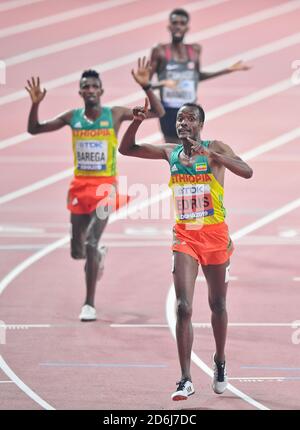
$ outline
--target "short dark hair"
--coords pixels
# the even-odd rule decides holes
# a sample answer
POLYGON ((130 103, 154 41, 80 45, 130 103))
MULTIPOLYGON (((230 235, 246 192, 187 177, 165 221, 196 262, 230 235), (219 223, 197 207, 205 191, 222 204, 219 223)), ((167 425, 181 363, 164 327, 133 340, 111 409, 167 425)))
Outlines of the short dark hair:
POLYGON ((82 76, 81 74, 81 79, 84 78, 96 78, 100 80, 100 76, 98 72, 95 70, 90 69, 88 70, 83 71, 82 76))
POLYGON ((189 13, 185 10, 181 8, 176 8, 178 9, 174 9, 169 15, 169 21, 171 21, 173 15, 177 15, 184 16, 186 19, 187 17, 187 22, 189 22, 190 18, 190 17, 189 13))
POLYGON ((87 78, 94 78, 98 80, 99 81, 101 88, 102 86, 102 81, 101 81, 99 73, 95 70, 90 69, 83 71, 83 72, 80 79, 80 85, 81 87, 81 83, 82 79, 87 78))
POLYGON ((191 107, 197 110, 199 114, 200 121, 203 123, 205 122, 205 113, 203 109, 199 104, 193 103, 186 103, 182 105, 181 108, 184 107, 191 107))

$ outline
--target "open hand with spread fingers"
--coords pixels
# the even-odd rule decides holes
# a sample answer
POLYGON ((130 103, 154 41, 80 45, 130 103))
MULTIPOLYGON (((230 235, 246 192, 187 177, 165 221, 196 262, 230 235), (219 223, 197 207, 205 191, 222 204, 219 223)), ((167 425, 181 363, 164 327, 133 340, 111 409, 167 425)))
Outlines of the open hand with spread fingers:
POLYGON ((145 57, 141 58, 138 58, 138 66, 136 71, 132 70, 131 72, 133 77, 137 83, 143 87, 144 87, 150 84, 150 76, 151 68, 149 60, 145 57))
POLYGON ((252 68, 248 65, 242 61, 239 61, 233 64, 229 67, 229 70, 233 72, 236 71, 246 71, 252 68))
POLYGON ((38 76, 36 79, 32 76, 31 80, 27 80, 28 87, 24 87, 29 94, 31 98, 33 104, 37 104, 41 102, 44 98, 46 94, 46 89, 41 90, 40 85, 40 79, 38 76))

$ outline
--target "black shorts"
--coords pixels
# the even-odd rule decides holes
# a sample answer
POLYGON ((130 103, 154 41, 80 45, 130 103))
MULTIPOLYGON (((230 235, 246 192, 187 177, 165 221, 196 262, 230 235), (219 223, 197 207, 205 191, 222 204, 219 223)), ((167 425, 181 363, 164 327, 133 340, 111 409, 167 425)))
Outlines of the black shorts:
POLYGON ((176 130, 176 123, 177 113, 179 109, 180 108, 169 108, 165 107, 165 115, 161 118, 160 119, 161 130, 165 138, 166 137, 171 137, 178 138, 176 130))

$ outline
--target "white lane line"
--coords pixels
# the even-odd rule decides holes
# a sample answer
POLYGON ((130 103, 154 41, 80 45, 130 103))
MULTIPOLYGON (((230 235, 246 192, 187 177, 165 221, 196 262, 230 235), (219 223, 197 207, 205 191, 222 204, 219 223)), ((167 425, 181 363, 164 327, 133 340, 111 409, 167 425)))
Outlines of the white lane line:
MULTIPOLYGON (((255 16, 250 19, 249 24, 247 24, 249 17, 247 17, 231 21, 223 25, 223 24, 214 30, 214 28, 205 30, 208 33, 198 32, 196 38, 195 34, 191 36, 191 40, 203 40, 210 37, 239 29, 248 25, 263 21, 277 15, 279 16, 286 11, 291 11, 300 7, 300 0, 294 0, 290 2, 255 14, 255 16)), ((91 68, 96 69, 101 73, 135 62, 137 58, 145 55, 149 55, 150 46, 139 51, 136 51, 128 55, 102 63, 90 66, 91 68)), ((83 70, 79 70, 75 72, 53 80, 48 81, 42 84, 48 89, 53 89, 73 82, 78 81, 79 77, 83 70)), ((6 104, 28 97, 28 94, 24 89, 16 92, 0 97, 0 106, 6 104)))
MULTIPOLYGON (((247 327, 247 328, 251 327, 258 328, 256 327, 270 328, 277 327, 275 328, 282 327, 286 327, 290 328, 290 327, 294 328, 296 322, 284 323, 269 323, 261 322, 263 323, 257 322, 241 322, 237 323, 228 323, 228 327, 247 327)), ((119 324, 113 323, 115 324, 110 324, 110 327, 115 328, 166 328, 170 326, 167 324, 119 324)), ((211 328, 211 322, 192 322, 193 327, 198 328, 211 328)))
POLYGON ((0 204, 6 203, 17 198, 22 197, 33 192, 50 185, 66 178, 70 177, 73 173, 73 168, 69 168, 71 169, 68 169, 48 177, 42 180, 36 182, 30 185, 13 192, 0 197, 0 204))
POLYGON ((31 256, 18 265, 3 278, 0 283, 0 295, 4 290, 17 276, 34 263, 46 255, 47 255, 53 251, 66 244, 69 240, 69 236, 60 239, 54 242, 31 256))
POLYGON ((135 2, 139 0, 110 0, 106 1, 98 2, 97 3, 87 6, 71 10, 53 15, 43 18, 31 21, 21 24, 4 28, 0 30, 0 38, 3 38, 39 28, 43 28, 50 25, 59 23, 76 18, 88 15, 97 12, 113 8, 130 3, 135 2))
POLYGON ((1 140, 0 145, 0 149, 6 148, 17 144, 28 140, 32 138, 33 136, 26 132, 18 135, 13 136, 9 138, 1 140))
POLYGON ((1 355, 0 356, 0 367, 5 374, 18 386, 21 390, 35 402, 37 403, 43 408, 47 410, 55 410, 55 408, 45 401, 38 395, 19 378, 12 370, 7 364, 1 355))
MULTIPOLYGON (((149 16, 136 19, 95 32, 85 34, 77 37, 29 51, 7 58, 3 60, 7 67, 14 65, 60 52, 76 47, 95 42, 141 28, 163 21, 167 21, 170 10, 168 9, 149 16)), ((194 11, 211 7, 229 1, 229 0, 203 0, 196 2, 187 4, 183 7, 190 13, 194 11)))
POLYGON ((232 377, 227 379, 230 380, 236 380, 242 382, 258 382, 271 381, 275 381, 280 382, 289 380, 300 380, 300 376, 298 377, 283 377, 279 376, 275 377, 254 377, 248 376, 250 377, 232 377))
POLYGON ((295 277, 294 276, 293 281, 298 282, 300 281, 300 277, 295 277))
POLYGON ((279 218, 300 207, 300 198, 299 198, 273 211, 267 215, 252 223, 236 232, 232 236, 232 240, 237 240, 254 231, 274 221, 279 218))
POLYGON ((15 383, 13 381, 9 380, 3 380, 5 381, 0 381, 0 384, 11 383, 15 383))
MULTIPOLYGON (((170 241, 151 241, 146 241, 116 241, 112 242, 108 241, 105 241, 105 244, 111 248, 133 248, 156 247, 170 247, 170 241)), ((21 244, 19 245, 0 245, 0 251, 30 251, 34 250, 43 249, 48 244, 21 244)), ((61 237, 61 235, 58 236, 61 237)))
POLYGON ((248 159, 255 157, 274 149, 279 147, 299 137, 300 135, 300 127, 299 127, 285 133, 270 141, 265 143, 265 144, 244 153, 244 157, 248 159))
MULTIPOLYGON (((218 62, 207 66, 204 70, 216 70, 225 67, 229 64, 232 64, 242 58, 246 61, 252 60, 273 53, 291 46, 300 43, 300 32, 293 35, 283 38, 271 43, 260 46, 251 50, 242 52, 231 57, 229 57, 218 62)), ((139 90, 128 95, 114 100, 108 103, 109 106, 120 105, 128 105, 141 99, 143 93, 139 90)), ((0 149, 3 149, 33 138, 34 137, 26 132, 3 140, 0 143, 0 149)))
POLYGON ((4 2, 0 4, 0 12, 1 12, 14 9, 21 7, 31 5, 29 4, 39 3, 46 0, 9 0, 11 1, 4 2))
MULTIPOLYGON (((205 276, 204 276, 200 275, 202 276, 197 276, 196 281, 205 282, 206 282, 206 280, 205 276)), ((236 276, 229 276, 229 281, 237 281, 238 279, 238 277, 236 276)))
MULTIPOLYGON (((74 327, 86 329, 87 325, 81 323, 75 324, 2 324, 1 322, 0 327, 1 329, 16 330, 25 330, 29 329, 42 328, 70 328, 74 327)), ((232 328, 245 328, 243 327, 252 328, 295 328, 295 322, 285 323, 276 323, 254 322, 244 322, 232 323, 232 322, 227 325, 232 328)), ((113 323, 109 325, 112 328, 169 328, 168 324, 157 323, 137 324, 139 323, 131 324, 124 323, 122 324, 117 323, 113 323)), ((198 328, 211 328, 211 322, 192 322, 193 327, 198 328)))
POLYGON ((226 114, 226 113, 233 112, 237 110, 245 107, 267 98, 275 95, 287 90, 295 86, 291 80, 292 79, 286 79, 276 83, 272 85, 259 90, 251 94, 219 107, 212 110, 207 114, 207 120, 215 119, 226 114))
POLYGON ((1 321, 0 328, 3 329, 16 330, 20 330, 32 328, 49 328, 53 326, 49 324, 2 324, 2 322, 1 321))

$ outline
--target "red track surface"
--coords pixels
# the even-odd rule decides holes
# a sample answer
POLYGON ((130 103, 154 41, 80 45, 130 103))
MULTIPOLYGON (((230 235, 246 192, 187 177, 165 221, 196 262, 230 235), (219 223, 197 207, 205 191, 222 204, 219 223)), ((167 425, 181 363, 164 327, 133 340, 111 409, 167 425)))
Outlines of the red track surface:
MULTIPOLYGON (((257 409, 300 409, 299 399, 300 369, 299 365, 300 337, 291 324, 299 319, 299 242, 299 207, 251 232, 236 242, 236 251, 232 259, 231 282, 228 299, 230 324, 227 349, 230 383, 260 405, 227 391, 221 396, 215 396, 210 387, 210 377, 194 364, 192 371, 196 393, 188 402, 172 403, 169 397, 179 376, 176 345, 167 324, 165 306, 172 281, 170 271, 170 233, 173 219, 124 219, 110 224, 103 238, 110 248, 106 263, 105 274, 97 290, 97 307, 100 318, 96 323, 82 324, 77 319, 84 295, 83 265, 70 259, 68 246, 60 247, 27 267, 10 282, 0 284, 0 319, 7 325, 50 325, 46 327, 6 328, 6 344, 0 342, 2 359, 0 369, 0 409, 38 409, 51 406, 56 409, 257 409), (34 400, 28 396, 30 387, 39 397, 34 400), (9 365, 13 374, 5 373, 9 365)), ((11 195, 11 200, 1 204, 0 278, 5 281, 20 263, 68 233, 68 214, 64 206, 69 177, 19 197, 11 195)), ((253 179, 245 181, 228 173, 226 181, 226 202, 230 231, 234 233, 280 208, 299 197, 300 174, 298 167, 300 152, 299 132, 282 146, 248 159, 255 172, 253 179)), ((112 61, 168 40, 167 15, 164 20, 97 41, 9 66, 7 70, 7 84, 0 87, 0 99, 21 90, 29 76, 40 75, 42 82, 52 81, 91 66, 112 61)), ((246 101, 242 108, 235 107, 207 122, 203 137, 214 137, 229 143, 240 155, 299 127, 299 86, 292 86, 255 102, 246 101)), ((3 60, 49 45, 122 24, 196 2, 180 0, 162 2, 139 0, 124 5, 5 37, 1 42, 3 60)), ((0 149, 1 177, 1 196, 6 195, 71 167, 70 133, 67 129, 56 133, 40 136, 0 149)), ((291 78, 293 61, 299 59, 299 41, 282 49, 251 59, 252 71, 223 77, 200 85, 199 99, 207 112, 291 78)), ((300 1, 297 10, 204 39, 203 67, 239 55, 243 59, 243 53, 298 33, 300 18, 300 1)), ((271 0, 247 2, 231 0, 217 5, 193 11, 190 35, 268 9, 294 2, 271 0)), ((95 1, 72 0, 57 2, 45 1, 0 13, 0 28, 6 28, 94 4, 95 1)), ((128 184, 145 184, 150 192, 151 183, 167 183, 169 174, 166 163, 136 160, 119 156, 119 174, 128 177, 128 184)), ((30 103, 25 93, 19 100, 0 104, 2 140, 24 133, 30 103)), ((104 104, 139 91, 129 75, 135 61, 101 73, 105 91, 104 104)), ((82 104, 77 95, 77 78, 71 82, 50 89, 41 107, 41 119, 82 104)), ((210 366, 214 348, 211 328, 195 327, 194 353, 210 366)), ((200 281, 195 295, 194 322, 209 322, 205 283, 200 281)), ((159 131, 157 122, 153 120, 144 124, 139 137, 144 138, 159 131)))

